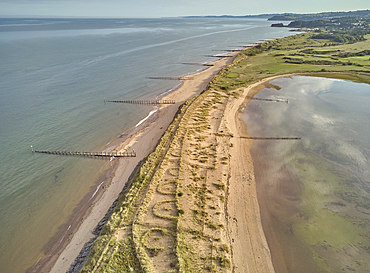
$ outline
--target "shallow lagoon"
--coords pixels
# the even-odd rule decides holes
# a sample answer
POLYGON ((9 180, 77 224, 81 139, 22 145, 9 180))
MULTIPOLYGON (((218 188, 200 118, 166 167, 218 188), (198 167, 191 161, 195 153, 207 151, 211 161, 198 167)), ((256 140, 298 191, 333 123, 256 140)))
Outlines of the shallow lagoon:
POLYGON ((301 76, 277 79, 270 82, 280 88, 265 88, 254 97, 274 99, 288 99, 289 103, 253 100, 248 104, 242 117, 246 123, 249 135, 254 136, 303 137, 297 141, 291 140, 269 141, 255 140, 251 150, 254 162, 258 193, 263 225, 272 254, 276 272, 365 272, 370 266, 370 177, 369 173, 370 145, 369 135, 370 131, 370 85, 335 79, 301 76))

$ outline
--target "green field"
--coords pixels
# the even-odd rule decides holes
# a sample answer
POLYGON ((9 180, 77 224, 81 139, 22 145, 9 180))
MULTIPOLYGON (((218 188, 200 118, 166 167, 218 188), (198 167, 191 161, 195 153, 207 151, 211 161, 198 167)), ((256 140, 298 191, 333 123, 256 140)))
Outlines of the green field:
POLYGON ((293 73, 337 72, 350 74, 358 81, 370 83, 370 56, 360 56, 345 58, 341 58, 337 56, 341 53, 354 52, 359 52, 370 49, 370 35, 365 36, 368 40, 352 44, 338 44, 323 40, 312 39, 312 33, 305 33, 289 37, 263 43, 240 54, 233 63, 226 68, 212 81, 213 87, 230 90, 245 86, 264 78, 268 77, 293 73), (231 77, 228 75, 239 75, 239 77, 231 77), (312 54, 308 53, 312 50, 312 54))

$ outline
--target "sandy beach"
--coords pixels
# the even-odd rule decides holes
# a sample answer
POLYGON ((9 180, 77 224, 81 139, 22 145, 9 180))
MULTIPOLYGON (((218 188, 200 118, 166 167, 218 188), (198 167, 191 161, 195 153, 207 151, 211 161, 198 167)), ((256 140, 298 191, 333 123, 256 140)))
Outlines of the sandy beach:
MULTIPOLYGON (((135 158, 125 159, 119 160, 118 164, 104 185, 95 196, 95 200, 90 204, 80 219, 79 223, 75 227, 68 230, 63 236, 57 246, 53 248, 52 253, 48 253, 44 259, 39 262, 33 272, 66 272, 79 254, 85 243, 89 242, 94 236, 92 232, 116 199, 133 171, 140 161, 153 151, 160 138, 172 120, 179 106, 189 98, 202 92, 217 73, 228 64, 232 62, 233 58, 224 58, 217 61, 210 63, 212 66, 198 73, 191 75, 192 80, 185 80, 190 76, 185 76, 182 86, 174 92, 164 98, 177 101, 175 105, 163 105, 157 112, 155 121, 150 123, 151 119, 148 119, 142 126, 144 128, 118 146, 116 151, 130 150, 134 149, 137 155, 135 158)), ((238 53, 233 53, 228 56, 236 56, 238 53)))
POLYGON ((257 83, 245 89, 240 97, 229 104, 225 112, 225 121, 230 131, 234 136, 231 141, 233 146, 230 150, 230 168, 229 189, 227 198, 228 226, 228 231, 232 239, 231 244, 233 256, 233 263, 235 267, 235 272, 274 272, 270 251, 267 244, 261 223, 259 207, 257 199, 255 179, 254 180, 253 162, 249 151, 254 140, 241 139, 240 136, 247 136, 246 127, 240 116, 248 100, 247 96, 253 96, 252 92, 257 83))
POLYGON ((230 235, 233 255, 233 261, 235 268, 235 272, 275 272, 270 251, 261 222, 260 210, 257 198, 256 183, 254 173, 253 161, 250 152, 253 140, 239 138, 242 136, 249 136, 247 132, 247 128, 240 116, 249 101, 249 97, 252 97, 262 89, 270 87, 269 81, 282 77, 291 76, 289 75, 272 77, 264 79, 242 89, 242 93, 240 97, 231 101, 226 108, 224 118, 227 127, 234 136, 231 140, 232 146, 230 150, 230 171, 228 199, 227 207, 228 217, 228 231, 230 235))

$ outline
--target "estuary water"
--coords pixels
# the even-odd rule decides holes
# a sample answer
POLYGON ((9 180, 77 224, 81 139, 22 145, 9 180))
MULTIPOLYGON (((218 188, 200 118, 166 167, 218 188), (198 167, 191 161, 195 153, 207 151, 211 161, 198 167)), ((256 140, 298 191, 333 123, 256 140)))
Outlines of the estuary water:
POLYGON ((254 162, 258 196, 263 226, 271 251, 276 272, 366 272, 370 267, 370 167, 370 107, 370 85, 335 79, 301 76, 288 77, 270 81, 276 88, 264 88, 254 97, 261 98, 288 100, 289 103, 252 100, 246 107, 243 118, 247 125, 248 134, 252 136, 275 137, 301 137, 301 140, 277 140, 271 141, 255 140, 250 151, 254 162))
POLYGON ((177 87, 181 82, 146 79, 151 76, 180 76, 196 72, 205 67, 185 65, 180 63, 203 63, 217 60, 204 56, 227 53, 218 50, 229 50, 264 40, 292 35, 286 28, 272 28, 266 19, 239 19, 217 18, 193 19, 176 18, 172 19, 0 19, 0 213, 0 272, 24 272, 38 261, 58 239, 58 234, 68 229, 71 219, 92 196, 106 178, 105 174, 112 167, 112 162, 105 160, 35 154, 31 153, 31 146, 36 150, 102 151, 109 143, 140 123, 155 108, 142 105, 104 104, 104 99, 113 100, 153 99, 177 87))

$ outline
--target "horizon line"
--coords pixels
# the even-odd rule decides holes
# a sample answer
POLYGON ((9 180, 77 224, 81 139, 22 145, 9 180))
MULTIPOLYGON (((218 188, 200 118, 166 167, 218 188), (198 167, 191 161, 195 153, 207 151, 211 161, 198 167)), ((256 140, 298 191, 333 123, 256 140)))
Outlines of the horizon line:
POLYGON ((324 11, 313 13, 297 13, 293 12, 275 13, 262 13, 256 14, 234 15, 229 15, 225 14, 219 15, 188 15, 170 16, 148 17, 141 17, 139 16, 131 17, 103 16, 78 16, 56 15, 0 15, 0 19, 155 19, 178 18, 201 17, 240 17, 238 18, 245 17, 261 16, 282 15, 297 15, 314 14, 331 13, 350 12, 369 11, 369 9, 359 9, 357 10, 352 10, 330 11, 324 11))

